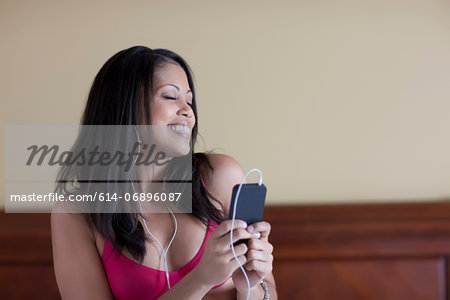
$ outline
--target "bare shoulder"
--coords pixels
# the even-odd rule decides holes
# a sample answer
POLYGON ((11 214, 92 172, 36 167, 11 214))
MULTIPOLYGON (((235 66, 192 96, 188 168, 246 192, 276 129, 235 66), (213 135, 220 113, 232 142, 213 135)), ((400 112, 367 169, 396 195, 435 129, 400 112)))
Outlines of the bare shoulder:
POLYGON ((111 293, 105 276, 101 260, 96 246, 94 233, 82 214, 78 213, 69 213, 64 209, 64 205, 56 205, 53 210, 51 216, 52 245, 53 253, 53 260, 56 278, 59 290, 63 299, 112 299, 111 293), (86 287, 80 290, 80 286, 86 287))
POLYGON ((226 168, 226 171, 242 172, 243 173, 242 167, 241 166, 237 160, 231 156, 224 154, 214 153, 212 154, 207 154, 208 158, 213 165, 213 167, 220 168, 222 168, 218 171, 225 171, 222 169, 226 168))
POLYGON ((64 237, 69 231, 73 237, 74 235, 79 239, 95 241, 95 237, 93 231, 87 222, 83 214, 77 212, 77 210, 69 203, 59 202, 61 203, 56 203, 52 210, 51 217, 51 223, 52 237, 57 238, 65 239, 64 237))
POLYGON ((211 194, 221 202, 224 207, 224 211, 226 216, 228 215, 230 206, 233 186, 241 182, 245 175, 245 174, 239 162, 231 156, 223 154, 208 154, 208 158, 213 169, 212 172, 208 172, 204 179, 206 187, 211 194))

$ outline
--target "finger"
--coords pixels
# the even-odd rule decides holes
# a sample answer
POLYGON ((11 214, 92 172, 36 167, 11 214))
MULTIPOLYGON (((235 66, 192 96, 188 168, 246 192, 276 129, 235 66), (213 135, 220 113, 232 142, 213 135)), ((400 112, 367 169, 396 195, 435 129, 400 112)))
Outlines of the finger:
MULTIPOLYGON (((248 233, 249 232, 245 229, 243 228, 233 229, 232 243, 234 243, 240 240, 252 238, 252 234, 248 233)), ((230 247, 230 238, 231 232, 221 237, 219 242, 222 248, 223 247, 229 249, 230 247)))
POLYGON ((245 269, 248 271, 254 271, 258 273, 258 274, 262 274, 266 275, 270 273, 272 270, 272 263, 260 261, 258 260, 251 260, 253 261, 248 261, 245 265, 245 269))
POLYGON ((256 232, 260 232, 261 236, 261 238, 266 238, 269 236, 271 228, 271 226, 268 222, 262 221, 261 222, 257 222, 252 224, 247 227, 247 230, 251 233, 256 232))
POLYGON ((251 249, 253 250, 248 250, 245 254, 245 255, 247 258, 247 263, 254 260, 257 260, 265 262, 272 262, 273 258, 271 253, 266 252, 259 250, 255 250, 251 249))
POLYGON ((251 250, 259 250, 264 251, 268 253, 272 253, 273 251, 273 246, 266 240, 252 238, 248 241, 247 245, 250 251, 251 250))
MULTIPOLYGON (((246 254, 248 250, 248 248, 246 244, 242 243, 234 247, 235 254, 239 257, 246 254)), ((230 246, 230 250, 225 253, 226 257, 230 260, 235 259, 235 258, 232 252, 231 248, 230 246)))
POLYGON ((230 262, 232 263, 233 269, 235 269, 239 268, 239 264, 238 263, 239 261, 240 265, 244 266, 247 261, 246 257, 244 256, 246 255, 240 255, 242 256, 238 256, 238 261, 238 262, 233 258, 230 262))
POLYGON ((241 228, 246 228, 247 226, 246 222, 241 220, 235 220, 233 225, 233 223, 232 220, 225 220, 214 230, 213 234, 214 236, 219 238, 229 233, 232 229, 241 228))

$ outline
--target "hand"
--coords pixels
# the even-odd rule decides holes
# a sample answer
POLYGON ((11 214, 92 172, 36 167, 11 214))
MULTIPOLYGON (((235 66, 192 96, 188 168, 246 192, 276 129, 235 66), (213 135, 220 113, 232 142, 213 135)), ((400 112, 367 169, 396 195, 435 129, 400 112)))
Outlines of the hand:
MULTIPOLYGON (((272 256, 273 246, 268 242, 268 238, 270 231, 270 223, 262 221, 253 224, 247 227, 247 231, 255 236, 248 241, 248 250, 246 254, 246 262, 243 266, 246 272, 250 282, 250 287, 256 286, 263 279, 272 272, 273 254, 272 256)), ((247 284, 242 270, 239 268, 233 273, 232 278, 236 288, 239 291, 247 291, 247 284)))
MULTIPOLYGON (((246 230, 247 224, 241 220, 235 220, 233 228, 231 226, 232 220, 225 220, 220 224, 210 236, 207 242, 201 259, 195 270, 200 280, 209 286, 213 287, 223 282, 232 275, 232 274, 239 266, 234 257, 230 245, 230 232, 233 230, 233 243, 241 239, 248 239, 252 237, 252 234, 246 230)), ((245 253, 247 252, 247 245, 241 244, 234 248, 239 261, 243 265, 246 261, 245 253)))

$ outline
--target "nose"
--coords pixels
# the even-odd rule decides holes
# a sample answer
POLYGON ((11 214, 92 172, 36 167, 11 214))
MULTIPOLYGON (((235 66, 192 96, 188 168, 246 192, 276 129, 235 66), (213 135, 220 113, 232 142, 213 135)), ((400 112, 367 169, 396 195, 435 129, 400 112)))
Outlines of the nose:
POLYGON ((194 115, 191 107, 184 98, 184 101, 181 101, 181 106, 179 110, 179 114, 180 114, 186 117, 190 118, 194 115))

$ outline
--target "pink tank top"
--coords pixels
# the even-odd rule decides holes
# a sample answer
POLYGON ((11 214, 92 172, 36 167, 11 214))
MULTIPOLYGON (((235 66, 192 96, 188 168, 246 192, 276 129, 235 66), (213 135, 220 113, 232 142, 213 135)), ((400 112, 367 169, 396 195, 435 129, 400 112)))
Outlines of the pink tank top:
MULTIPOLYGON (((107 278, 112 292, 114 296, 117 300, 129 300, 134 299, 145 300, 156 299, 163 295, 168 289, 165 271, 159 270, 144 266, 136 262, 121 254, 117 255, 117 251, 113 251, 113 245, 105 238, 102 260, 107 278)), ((193 270, 200 260, 204 251, 205 245, 212 232, 216 229, 217 225, 210 222, 206 235, 200 249, 191 261, 177 270, 169 272, 169 278, 172 287, 188 273, 193 270)), ((223 285, 230 277, 224 282, 214 288, 223 285)), ((201 178, 203 184, 203 178, 201 178)))

